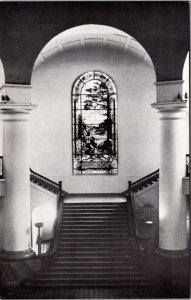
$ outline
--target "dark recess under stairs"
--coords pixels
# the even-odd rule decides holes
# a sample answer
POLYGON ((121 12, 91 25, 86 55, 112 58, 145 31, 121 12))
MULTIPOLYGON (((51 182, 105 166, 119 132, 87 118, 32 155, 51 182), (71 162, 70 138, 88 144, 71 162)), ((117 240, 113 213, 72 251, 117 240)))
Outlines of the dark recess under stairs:
POLYGON ((44 269, 38 273, 26 283, 28 287, 95 287, 147 287, 152 285, 150 278, 148 278, 141 272, 136 248, 135 237, 133 236, 131 210, 127 202, 120 203, 64 203, 63 208, 61 223, 59 231, 59 239, 57 252, 54 261, 44 269))

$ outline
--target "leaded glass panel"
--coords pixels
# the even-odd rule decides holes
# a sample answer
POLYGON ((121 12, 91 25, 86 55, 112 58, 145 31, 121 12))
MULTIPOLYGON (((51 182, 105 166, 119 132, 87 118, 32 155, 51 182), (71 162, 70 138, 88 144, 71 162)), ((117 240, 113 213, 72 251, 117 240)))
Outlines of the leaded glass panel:
POLYGON ((80 76, 76 81, 73 87, 72 100, 72 114, 73 148, 73 174, 117 174, 118 164, 117 141, 117 100, 116 87, 112 79, 107 75, 98 71, 90 71, 80 76))

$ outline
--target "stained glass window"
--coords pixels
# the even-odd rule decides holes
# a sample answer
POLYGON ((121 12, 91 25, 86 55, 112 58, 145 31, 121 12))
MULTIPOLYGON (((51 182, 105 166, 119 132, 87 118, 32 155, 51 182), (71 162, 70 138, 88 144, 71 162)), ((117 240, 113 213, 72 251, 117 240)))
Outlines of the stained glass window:
POLYGON ((118 164, 117 141, 117 98, 116 87, 112 79, 104 73, 97 71, 90 71, 80 76, 74 84, 72 94, 72 120, 73 142, 73 174, 117 174, 118 164))

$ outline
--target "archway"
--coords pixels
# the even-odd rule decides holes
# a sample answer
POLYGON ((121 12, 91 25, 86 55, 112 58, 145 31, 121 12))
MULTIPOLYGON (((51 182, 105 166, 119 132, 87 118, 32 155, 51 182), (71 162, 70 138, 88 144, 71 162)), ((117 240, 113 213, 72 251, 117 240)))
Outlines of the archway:
POLYGON ((31 117, 32 141, 31 161, 33 170, 50 177, 53 181, 63 180, 66 190, 71 192, 74 187, 76 192, 80 191, 87 192, 95 192, 99 189, 103 192, 108 192, 112 186, 112 192, 120 192, 127 188, 127 170, 134 170, 129 172, 129 179, 133 181, 144 176, 158 168, 156 153, 159 149, 157 136, 158 124, 157 117, 150 107, 150 103, 156 98, 155 89, 153 82, 157 79, 151 60, 143 47, 134 39, 123 32, 111 27, 98 25, 85 25, 74 28, 71 35, 69 30, 54 38, 42 51, 35 64, 32 78, 33 92, 32 102, 40 106, 31 117), (72 140, 71 103, 72 86, 80 75, 93 70, 98 70, 110 76, 116 84, 119 99, 118 114, 119 138, 118 142, 119 152, 119 172, 114 176, 105 177, 103 182, 103 175, 89 177, 86 174, 87 185, 85 180, 72 176, 72 140), (149 163, 145 164, 138 144, 142 144, 142 150, 149 163), (133 128, 137 128, 137 139, 133 133, 133 128), (42 146, 36 146, 39 141, 42 146), (47 124, 46 119, 52 120, 47 124), (55 153, 54 158, 51 153, 55 153))
POLYGON ((53 38, 45 45, 39 54, 35 62, 33 70, 34 70, 41 64, 52 57, 63 51, 65 52, 80 48, 87 47, 103 47, 115 49, 119 51, 125 52, 136 57, 150 66, 154 68, 151 58, 148 53, 139 42, 130 35, 120 30, 113 27, 102 25, 88 24, 90 25, 83 25, 74 27, 64 31, 53 38))

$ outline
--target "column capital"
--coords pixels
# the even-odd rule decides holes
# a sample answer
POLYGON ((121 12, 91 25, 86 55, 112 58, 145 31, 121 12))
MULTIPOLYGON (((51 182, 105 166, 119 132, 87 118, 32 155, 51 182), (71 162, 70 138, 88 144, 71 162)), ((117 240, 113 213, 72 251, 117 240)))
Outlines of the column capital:
POLYGON ((159 111, 159 113, 168 112, 176 112, 185 111, 185 110, 188 106, 187 107, 187 102, 185 101, 170 101, 172 102, 168 101, 170 102, 164 102, 152 103, 151 106, 159 111))
POLYGON ((23 104, 7 103, 0 103, 0 114, 4 115, 8 115, 23 114, 30 114, 37 106, 38 105, 30 104, 23 104))
POLYGON ((9 84, 8 84, 4 84, 4 85, 0 87, 0 95, 2 102, 6 103, 5 99, 3 102, 2 97, 8 96, 8 103, 26 104, 30 104, 31 100, 31 92, 32 86, 30 85, 9 84))
POLYGON ((165 103, 167 102, 183 100, 184 99, 183 90, 183 85, 184 81, 182 80, 178 80, 174 81, 171 81, 155 82, 157 95, 157 103, 165 102, 165 103))

